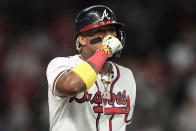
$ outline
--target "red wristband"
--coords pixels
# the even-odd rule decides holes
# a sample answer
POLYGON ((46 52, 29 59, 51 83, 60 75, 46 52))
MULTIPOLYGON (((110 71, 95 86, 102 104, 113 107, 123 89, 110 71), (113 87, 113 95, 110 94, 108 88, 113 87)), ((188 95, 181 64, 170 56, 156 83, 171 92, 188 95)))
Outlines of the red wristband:
POLYGON ((102 67, 104 64, 108 57, 108 56, 105 52, 104 50, 100 50, 96 51, 94 55, 90 57, 87 61, 91 62, 97 69, 99 73, 101 71, 102 67))

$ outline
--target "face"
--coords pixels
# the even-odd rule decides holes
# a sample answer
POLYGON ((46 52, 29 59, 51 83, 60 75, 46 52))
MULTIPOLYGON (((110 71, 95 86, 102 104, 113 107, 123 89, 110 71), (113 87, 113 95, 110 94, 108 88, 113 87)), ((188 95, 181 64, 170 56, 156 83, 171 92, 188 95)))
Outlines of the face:
POLYGON ((100 27, 99 27, 83 32, 78 37, 79 42, 82 46, 82 51, 86 53, 88 56, 92 56, 99 47, 101 46, 102 42, 102 41, 98 43, 94 44, 90 44, 90 41, 95 38, 99 37, 103 38, 101 39, 103 40, 105 36, 109 35, 116 36, 116 30, 114 25, 108 25, 100 27))

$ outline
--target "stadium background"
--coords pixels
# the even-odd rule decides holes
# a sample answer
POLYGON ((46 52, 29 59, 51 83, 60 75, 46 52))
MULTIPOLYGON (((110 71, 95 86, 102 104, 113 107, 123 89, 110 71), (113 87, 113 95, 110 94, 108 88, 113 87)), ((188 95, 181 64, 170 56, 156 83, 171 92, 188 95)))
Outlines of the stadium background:
POLYGON ((106 1, 100 0, 54 0, 0 0, 0 80, 1 84, 0 93, 0 131, 49 131, 48 116, 47 93, 47 84, 45 72, 48 62, 53 58, 59 56, 66 56, 75 54, 74 31, 74 19, 79 10, 90 5, 97 4, 104 4, 110 7, 116 14, 118 20, 124 23, 127 27, 127 41, 121 57, 118 63, 131 68, 135 76, 137 87, 137 96, 135 109, 133 117, 133 122, 127 129, 127 131, 164 131, 168 130, 187 131, 191 131, 196 130, 196 33, 196 0, 130 0, 114 1, 110 0, 106 1))

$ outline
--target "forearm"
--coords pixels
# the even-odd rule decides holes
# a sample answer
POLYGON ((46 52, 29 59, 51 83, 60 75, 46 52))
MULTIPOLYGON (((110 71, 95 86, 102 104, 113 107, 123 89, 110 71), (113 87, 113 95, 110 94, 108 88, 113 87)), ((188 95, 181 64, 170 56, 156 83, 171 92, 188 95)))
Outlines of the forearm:
POLYGON ((71 71, 67 74, 63 74, 58 80, 56 86, 57 91, 61 93, 64 96, 73 96, 77 94, 86 90, 86 87, 82 79, 75 73, 71 71))

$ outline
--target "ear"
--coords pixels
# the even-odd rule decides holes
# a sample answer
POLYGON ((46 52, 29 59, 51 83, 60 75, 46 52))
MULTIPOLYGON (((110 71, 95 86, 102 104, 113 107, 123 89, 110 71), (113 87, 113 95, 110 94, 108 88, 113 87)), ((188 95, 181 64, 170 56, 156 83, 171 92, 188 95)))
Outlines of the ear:
POLYGON ((80 35, 79 34, 78 38, 77 38, 79 43, 83 46, 84 46, 88 43, 86 43, 86 38, 84 36, 80 35))

